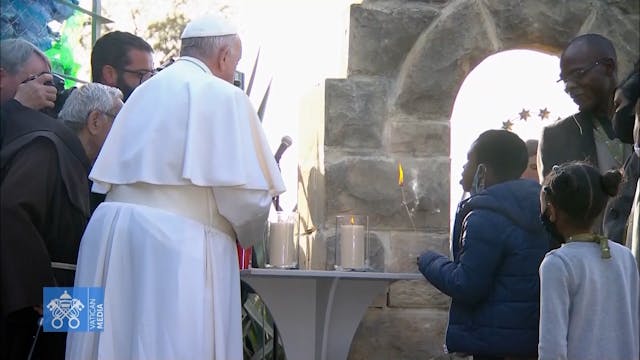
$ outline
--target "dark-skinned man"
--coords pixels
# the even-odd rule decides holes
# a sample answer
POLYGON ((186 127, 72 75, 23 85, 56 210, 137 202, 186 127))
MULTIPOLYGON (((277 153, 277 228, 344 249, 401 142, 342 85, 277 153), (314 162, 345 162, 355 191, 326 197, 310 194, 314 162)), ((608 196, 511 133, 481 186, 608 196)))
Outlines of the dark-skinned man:
MULTIPOLYGON (((614 102, 614 95, 617 83, 617 56, 613 45, 610 40, 599 34, 585 34, 572 39, 562 53, 560 61, 560 81, 565 82, 565 90, 579 107, 579 112, 544 128, 539 145, 538 156, 540 178, 546 176, 554 166, 570 161, 580 160, 589 162, 603 171, 621 167, 631 150, 631 146, 623 144, 614 130, 611 120, 615 109, 614 102)), ((596 221, 594 232, 603 233, 601 220, 596 221)))

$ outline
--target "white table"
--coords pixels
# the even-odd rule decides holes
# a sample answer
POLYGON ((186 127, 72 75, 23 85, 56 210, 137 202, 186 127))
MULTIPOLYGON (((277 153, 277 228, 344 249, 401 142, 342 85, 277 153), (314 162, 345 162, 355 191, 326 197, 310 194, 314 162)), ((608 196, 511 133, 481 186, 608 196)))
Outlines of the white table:
POLYGON ((256 269, 241 270, 241 279, 249 284, 258 294, 269 309, 281 335, 287 359, 294 360, 347 360, 352 339, 365 312, 375 297, 385 291, 390 283, 399 280, 413 280, 424 279, 421 274, 415 273, 346 272, 338 271, 256 269))

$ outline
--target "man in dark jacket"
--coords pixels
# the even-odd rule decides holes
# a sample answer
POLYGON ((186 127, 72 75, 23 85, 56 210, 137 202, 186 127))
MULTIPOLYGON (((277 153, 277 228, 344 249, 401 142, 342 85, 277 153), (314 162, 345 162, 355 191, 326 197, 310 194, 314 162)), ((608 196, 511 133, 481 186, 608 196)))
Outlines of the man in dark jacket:
POLYGON ((453 262, 447 257, 432 251, 424 252, 418 260, 419 269, 428 281, 441 291, 452 298, 446 344, 448 351, 474 355, 474 359, 537 357, 539 310, 539 285, 538 268, 545 254, 549 249, 549 239, 540 221, 539 198, 540 186, 537 182, 527 179, 519 179, 528 162, 527 146, 516 134, 503 130, 490 130, 481 134, 471 147, 461 180, 462 188, 473 195, 458 205, 452 237, 453 262))
MULTIPOLYGON (((549 173, 553 166, 576 160, 589 162, 603 171, 621 167, 626 158, 631 152, 631 146, 626 146, 620 141, 618 132, 628 133, 634 123, 628 121, 624 124, 618 124, 620 129, 614 129, 611 119, 615 109, 614 102, 614 94, 617 83, 617 59, 615 50, 610 40, 598 34, 585 34, 572 39, 562 53, 560 62, 561 74, 559 79, 565 83, 565 90, 579 107, 579 112, 544 128, 540 139, 538 155, 540 160, 538 169, 541 173, 541 179, 549 173)), ((627 138, 629 145, 633 141, 627 138)))

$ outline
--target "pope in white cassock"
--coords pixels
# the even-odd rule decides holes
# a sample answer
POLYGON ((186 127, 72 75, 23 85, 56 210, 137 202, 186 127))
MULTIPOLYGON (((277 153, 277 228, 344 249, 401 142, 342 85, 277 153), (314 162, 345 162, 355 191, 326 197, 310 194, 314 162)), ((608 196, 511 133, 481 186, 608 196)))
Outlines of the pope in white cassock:
POLYGON ((201 359, 242 360, 242 346, 239 271, 235 240, 246 246, 262 238, 272 197, 285 191, 283 182, 255 111, 246 95, 232 84, 235 69, 241 56, 241 42, 234 27, 218 15, 208 15, 188 23, 182 35, 181 57, 173 64, 137 88, 118 115, 90 175, 94 183, 94 191, 106 193, 106 200, 94 213, 81 241, 75 285, 104 287, 104 331, 100 333, 69 333, 67 344, 67 359, 201 359))

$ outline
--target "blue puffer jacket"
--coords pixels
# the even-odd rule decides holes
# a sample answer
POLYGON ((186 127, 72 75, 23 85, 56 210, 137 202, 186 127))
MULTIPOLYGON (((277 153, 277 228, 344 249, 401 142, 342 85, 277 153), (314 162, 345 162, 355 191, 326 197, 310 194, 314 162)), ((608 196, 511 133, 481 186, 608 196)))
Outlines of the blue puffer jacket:
POLYGON ((452 299, 446 342, 448 352, 461 352, 475 355, 498 356, 537 356, 539 314, 539 283, 538 268, 549 248, 550 238, 539 220, 540 207, 539 202, 540 185, 530 180, 514 180, 492 186, 460 203, 456 215, 452 240, 453 261, 438 253, 427 251, 419 257, 419 269, 429 282, 452 299))

